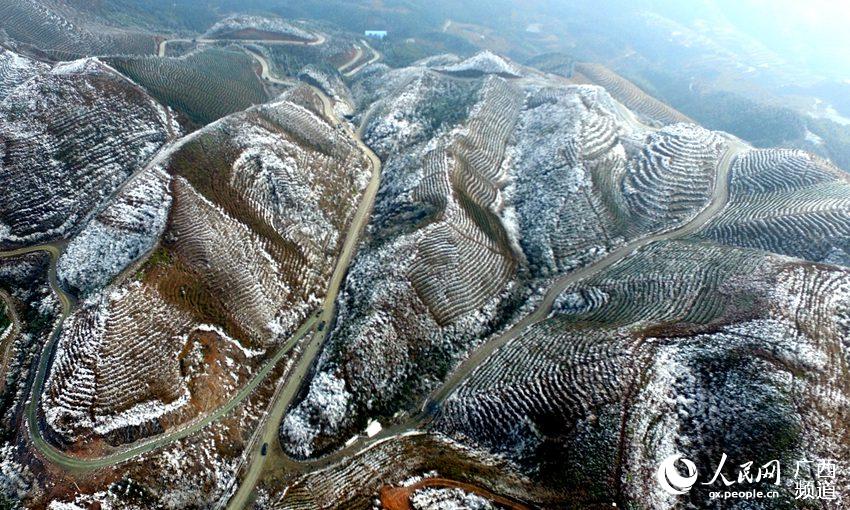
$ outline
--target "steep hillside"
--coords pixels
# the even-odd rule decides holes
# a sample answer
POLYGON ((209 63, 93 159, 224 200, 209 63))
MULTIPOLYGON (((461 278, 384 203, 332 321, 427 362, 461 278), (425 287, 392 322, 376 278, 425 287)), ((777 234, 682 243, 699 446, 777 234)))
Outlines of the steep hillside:
POLYGON ((3 381, 0 385, 0 435, 7 441, 16 434, 15 415, 29 396, 19 389, 24 386, 34 365, 34 358, 51 332, 51 327, 59 312, 60 307, 49 284, 48 268, 50 258, 44 253, 29 253, 0 259, 0 299, 5 307, 5 312, 11 324, 0 336, 0 353, 2 357, 3 381))
MULTIPOLYGON (((837 266, 814 265, 782 254, 845 265, 842 226, 844 177, 824 163, 802 153, 749 150, 733 138, 683 123, 657 129, 643 126, 599 88, 569 85, 526 69, 512 79, 484 56, 466 63, 442 56, 399 71, 374 68, 353 85, 368 142, 385 161, 382 186, 367 237, 351 269, 334 326, 312 382, 281 424, 281 444, 295 458, 340 459, 333 452, 374 418, 393 431, 354 457, 350 447, 332 471, 296 478, 280 506, 319 504, 344 500, 357 507, 406 475, 436 469, 443 475, 542 506, 584 506, 613 501, 642 508, 669 508, 675 501, 652 482, 659 461, 677 451, 708 466, 724 451, 735 464, 766 456, 787 464, 846 448, 841 426, 845 413, 831 396, 845 397, 844 369, 843 340, 850 330, 850 272, 837 266), (422 461, 447 449, 433 445, 415 454, 402 434, 423 426, 431 433, 466 446, 475 466, 487 466, 492 454, 508 461, 500 477, 482 478, 474 468, 459 469, 459 460, 422 461), (748 214, 767 219, 748 231, 739 224, 748 214), (545 289, 562 289, 548 308, 545 289), (534 480, 534 488, 523 487, 523 478, 534 480), (373 91, 377 83, 394 92, 373 91), (446 68, 465 70, 454 77, 446 68)), ((687 501, 698 508, 710 505, 706 488, 690 493, 687 501)), ((777 501, 791 504, 794 487, 780 488, 777 501)))
POLYGON ((304 28, 280 18, 274 18, 246 15, 233 15, 216 23, 203 34, 204 38, 216 39, 265 40, 279 40, 303 42, 315 41, 319 38, 304 28))
POLYGON ((1 0, 0 5, 0 40, 25 49, 33 49, 46 52, 58 59, 70 59, 103 54, 138 54, 153 53, 155 49, 155 40, 153 34, 140 29, 122 27, 95 14, 93 9, 58 0, 1 0))
POLYGON ((192 122, 203 125, 227 115, 267 101, 269 97, 254 70, 255 63, 249 55, 236 48, 229 49, 210 47, 179 57, 160 58, 151 56, 139 57, 114 57, 107 60, 109 64, 141 85, 160 101, 186 116, 192 122))
POLYGON ((321 301, 346 228, 368 176, 367 165, 358 147, 317 113, 286 99, 227 117, 180 141, 164 161, 129 183, 108 207, 90 222, 64 253, 58 265, 60 279, 89 295, 64 325, 42 400, 44 417, 55 440, 74 448, 97 453, 101 439, 114 446, 175 427, 218 406, 232 395, 260 365, 276 351, 321 301), (142 256, 137 270, 123 271, 142 256))
POLYGON ((282 442, 291 455, 306 456, 325 451, 365 425, 369 415, 390 416, 427 394, 477 343, 517 321, 539 298, 547 280, 590 265, 631 240, 690 221, 711 199, 717 167, 727 147, 724 136, 690 125, 676 125, 657 132, 619 115, 620 107, 602 89, 589 86, 572 86, 484 53, 463 62, 439 57, 402 70, 375 69, 354 86, 355 97, 364 102, 378 96, 372 105, 364 104, 364 139, 384 161, 381 187, 366 240, 352 266, 339 305, 339 313, 310 389, 281 425, 282 442))
POLYGON ((256 45, 251 47, 267 56, 271 64, 280 76, 295 77, 309 66, 317 67, 324 72, 350 62, 355 53, 355 39, 347 34, 336 34, 321 45, 302 45, 280 44, 256 45))
POLYGON ((666 104, 651 96, 629 81, 600 64, 586 63, 576 63, 574 67, 575 74, 570 79, 579 83, 590 83, 604 87, 611 95, 631 110, 652 122, 656 122, 663 125, 682 122, 693 122, 691 119, 666 104))
POLYGON ((142 89, 95 58, 56 65, 50 69, 34 64, 25 71, 31 78, 8 90, 0 103, 0 188, 17 191, 0 204, 0 247, 22 244, 31 244, 65 237, 76 229, 89 213, 101 206, 125 179, 141 169, 166 141, 171 128, 167 112, 142 89))
MULTIPOLYGON (((277 510, 314 508, 318 507, 375 508, 381 489, 394 485, 408 485, 420 479, 420 474, 426 473, 431 476, 438 472, 443 476, 460 479, 475 487, 480 487, 517 500, 524 500, 528 495, 545 493, 545 489, 538 486, 530 479, 516 472, 509 463, 494 456, 482 454, 444 436, 422 433, 413 433, 375 445, 321 471, 296 476, 285 493, 268 498, 267 507, 277 510)), ((276 493, 275 487, 268 487, 269 492, 276 493)), ((482 497, 479 505, 487 502, 482 497)))
MULTIPOLYGON (((707 464, 724 450, 734 465, 751 458, 781 458, 785 466, 813 455, 833 455, 847 447, 840 423, 847 415, 831 397, 846 391, 839 367, 846 363, 841 340, 849 333, 850 271, 826 266, 809 266, 787 258, 707 244, 677 242, 651 245, 610 270, 565 291, 550 318, 531 327, 500 350, 463 383, 445 403, 434 428, 512 459, 527 473, 578 507, 606 500, 629 501, 643 508, 666 508, 673 500, 653 483, 658 462, 676 451, 707 464), (637 486, 624 480, 643 480, 637 486)), ((708 491, 700 488, 688 498, 697 508, 707 505, 708 491)), ((786 503, 794 499, 791 487, 785 487, 781 497, 786 503)))
POLYGON ((42 63, 17 54, 5 48, 0 47, 0 102, 19 85, 33 77, 45 71, 48 66, 42 63))
POLYGON ((751 152, 738 160, 731 170, 730 203, 717 218, 696 234, 696 238, 707 239, 728 245, 750 247, 814 261, 850 266, 850 175, 821 159, 800 151, 766 149, 751 152))
MULTIPOLYGON (((404 510, 574 508, 727 508, 710 493, 725 486, 763 491, 734 508, 811 508, 796 499, 797 483, 823 483, 813 468, 791 476, 797 463, 849 457, 850 179, 828 162, 799 150, 755 149, 732 135, 703 128, 603 66, 576 63, 560 52, 529 58, 533 46, 555 47, 538 21, 505 31, 448 19, 439 32, 408 38, 396 28, 381 42, 316 20, 279 19, 274 12, 309 13, 315 7, 246 5, 230 2, 0 0, 0 426, 0 508, 239 508, 404 510), (659 464, 676 453, 694 461, 704 483, 723 457, 727 478, 774 460, 781 463, 782 481, 738 478, 673 496, 658 484, 659 464), (460 38, 491 49, 469 56, 433 53, 460 38), (148 29, 158 31, 156 51, 147 51, 148 29), (529 46, 516 47, 517 31, 528 31, 529 46), (111 55, 56 63, 68 55, 111 55)), ((379 12, 384 16, 345 20, 346 27, 426 13, 409 3, 361 0, 332 14, 379 12)), ((668 36, 705 47, 696 30, 668 36)), ((679 26, 642 14, 636 22, 671 29, 679 26)), ((842 469, 834 477, 836 489, 850 487, 850 476, 842 469)), ((685 69, 707 72, 713 64, 701 59, 685 69)), ((721 48, 701 55, 736 61, 721 48)), ((650 41, 635 40, 635 54, 642 58, 650 41)))

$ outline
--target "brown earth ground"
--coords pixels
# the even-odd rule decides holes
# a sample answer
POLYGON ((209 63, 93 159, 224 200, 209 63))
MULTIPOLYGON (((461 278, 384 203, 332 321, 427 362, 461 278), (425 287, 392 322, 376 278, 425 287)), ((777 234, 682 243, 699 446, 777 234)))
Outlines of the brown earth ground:
POLYGON ((530 510, 530 507, 506 498, 497 495, 482 488, 473 485, 444 478, 427 478, 406 487, 384 486, 379 493, 382 506, 388 510, 414 510, 410 500, 415 491, 425 488, 455 488, 480 496, 501 507, 511 510, 530 510))

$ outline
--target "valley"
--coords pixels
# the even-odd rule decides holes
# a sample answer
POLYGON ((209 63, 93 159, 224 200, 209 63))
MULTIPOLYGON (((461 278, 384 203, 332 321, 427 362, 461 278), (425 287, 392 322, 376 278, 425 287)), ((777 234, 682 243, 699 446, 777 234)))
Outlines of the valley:
MULTIPOLYGON (((727 454, 731 466, 771 458, 786 466, 850 453, 845 430, 850 299, 850 177, 830 160, 798 148, 765 146, 701 125, 614 65, 547 51, 562 28, 535 21, 524 34, 442 17, 419 16, 431 31, 351 30, 360 13, 415 20, 419 6, 339 5, 351 20, 279 15, 222 3, 195 20, 178 6, 122 0, 120 5, 34 0, 19 4, 0 1, 0 13, 20 26, 0 22, 0 362, 0 506, 62 510, 89 508, 437 509, 558 508, 721 508, 705 483, 675 494, 659 485, 659 467, 674 453, 704 466, 727 454)), ((758 478, 750 485, 776 494, 759 508, 799 508, 791 475, 775 487, 758 478)), ((276 8, 314 12, 312 3, 276 8)), ((648 15, 639 22, 655 27, 667 23, 648 15)), ((703 71, 709 61, 698 60, 686 68, 703 71)))

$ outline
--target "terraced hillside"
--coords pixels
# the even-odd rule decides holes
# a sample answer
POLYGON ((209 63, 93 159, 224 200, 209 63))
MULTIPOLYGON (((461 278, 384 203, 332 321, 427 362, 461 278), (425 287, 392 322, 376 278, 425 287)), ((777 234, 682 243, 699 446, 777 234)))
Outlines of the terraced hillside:
POLYGON ((822 159, 800 151, 765 149, 750 152, 732 167, 729 204, 722 214, 697 234, 698 238, 736 246, 745 246, 815 261, 850 266, 850 176, 822 159))
POLYGON ((196 124, 204 125, 230 114, 267 101, 269 97, 260 79, 254 71, 255 64, 252 58, 242 50, 235 48, 207 47, 180 57, 114 57, 107 60, 109 64, 141 85, 162 103, 175 109, 196 124))
POLYGON ((382 443, 320 471, 299 476, 293 480, 284 494, 274 495, 280 491, 273 487, 265 487, 263 493, 269 494, 266 501, 258 502, 276 510, 291 509, 296 510, 337 506, 349 508, 374 508, 382 488, 414 482, 422 472, 454 479, 521 501, 529 494, 545 494, 545 490, 535 485, 531 479, 523 476, 504 460, 472 450, 443 436, 420 433, 413 433, 382 443))
POLYGON ((691 125, 676 124, 651 134, 627 168, 620 191, 629 212, 628 228, 643 230, 655 230, 677 224, 695 215, 707 201, 716 185, 715 180, 717 163, 727 146, 726 141, 716 133, 691 125))
POLYGON ((265 55, 278 75, 283 76, 296 77, 309 66, 317 67, 323 72, 330 72, 350 61, 353 52, 354 44, 350 36, 339 36, 335 35, 322 44, 316 45, 263 44, 257 43, 251 47, 265 55))
POLYGON ((631 82, 602 65, 593 63, 576 63, 574 67, 574 75, 570 78, 577 83, 590 83, 604 87, 612 96, 633 111, 649 121, 663 125, 679 123, 689 123, 693 121, 673 108, 649 95, 631 82))
POLYGON ((753 303, 759 287, 766 284, 765 268, 772 260, 763 256, 755 258, 750 250, 731 249, 708 243, 670 241, 653 244, 642 250, 640 256, 629 257, 605 272, 568 287, 558 298, 553 307, 555 313, 570 316, 577 322, 609 327, 619 327, 637 323, 652 324, 712 324, 725 317, 736 316, 744 305, 753 303))
MULTIPOLYGON (((574 83, 488 51, 467 58, 440 54, 394 70, 375 49, 393 48, 393 39, 373 45, 324 23, 235 14, 204 30, 158 37, 158 56, 134 54, 140 36, 79 12, 121 12, 100 2, 36 0, 0 2, 0 32, 29 58, 0 48, 0 410, 0 508, 330 508, 443 510, 447 508, 723 508, 702 484, 675 498, 656 483, 659 462, 677 452, 700 465, 700 481, 725 453, 729 478, 746 462, 782 461, 782 484, 758 480, 747 488, 778 491, 772 502, 746 501, 746 508, 796 508, 796 481, 820 482, 815 470, 791 477, 797 461, 850 458, 847 340, 850 332, 850 180, 826 162, 799 151, 753 149, 731 136, 701 128, 601 67, 578 64, 574 83), (46 56, 102 50, 112 56, 49 64, 46 56)), ((572 68, 572 60, 556 55, 533 61, 561 73, 572 68)), ((840 471, 834 485, 850 488, 850 474, 840 471)))
POLYGON ((367 162, 357 146, 316 112, 284 99, 225 118, 181 140, 161 167, 155 167, 126 186, 111 205, 98 215, 69 246, 59 263, 60 278, 90 295, 64 325, 42 399, 43 416, 55 441, 88 454, 174 428, 223 404, 247 380, 248 376, 286 340, 321 301, 345 230, 368 178, 367 162), (138 269, 124 270, 142 256, 138 269))
MULTIPOLYGON (((125 179, 142 168, 166 141, 170 129, 168 113, 142 89, 95 58, 59 64, 51 68, 35 64, 25 69, 31 78, 8 90, 0 103, 0 188, 17 190, 0 203, 0 247, 41 242, 62 238, 73 232, 93 210, 102 205, 125 179)), ((18 57, 12 56, 10 61, 20 63, 18 57)))
POLYGON ((723 137, 690 125, 676 125, 656 133, 618 117, 618 106, 600 87, 574 86, 529 71, 527 78, 505 78, 505 65, 524 75, 517 65, 498 58, 502 65, 492 66, 494 54, 482 54, 463 62, 450 58, 430 59, 410 68, 391 71, 375 68, 354 85, 355 99, 365 104, 364 139, 385 162, 381 186, 367 238, 351 268, 335 324, 311 386, 281 424, 282 443, 290 454, 303 457, 326 451, 365 427, 368 415, 390 416, 410 405, 434 387, 473 345, 516 321, 523 308, 536 301, 545 285, 542 281, 591 264, 630 240, 686 222, 706 206, 713 191, 715 169, 726 146, 723 137), (663 202, 672 193, 677 201, 663 202))
MULTIPOLYGON (((677 451, 707 466, 724 450, 734 465, 750 458, 781 458, 784 466, 810 455, 830 455, 847 450, 844 436, 837 424, 847 417, 830 395, 847 391, 835 366, 847 363, 840 342, 848 333, 847 313, 850 302, 850 272, 835 267, 806 265, 781 257, 713 245, 676 242, 649 246, 608 271, 565 292, 552 318, 533 326, 498 351, 447 399, 434 428, 459 440, 511 458, 524 471, 571 505, 583 506, 611 500, 644 508, 667 508, 674 500, 654 483, 654 473, 661 459, 677 451)), ((696 507, 710 507, 707 489, 697 487, 685 500, 696 507)), ((783 486, 780 498, 787 503, 793 499, 793 486, 783 486)))
POLYGON ((97 16, 83 5, 55 0, 1 0, 0 5, 0 26, 4 33, 3 38, 12 44, 35 48, 39 51, 46 51, 58 59, 70 59, 101 54, 149 54, 155 51, 154 35, 141 30, 121 27, 97 16))

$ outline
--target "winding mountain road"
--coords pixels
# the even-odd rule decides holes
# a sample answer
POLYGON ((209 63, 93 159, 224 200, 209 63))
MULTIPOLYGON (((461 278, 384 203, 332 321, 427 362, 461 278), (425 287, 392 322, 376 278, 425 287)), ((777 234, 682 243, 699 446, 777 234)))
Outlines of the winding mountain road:
MULTIPOLYGON (((381 443, 422 428, 432 419, 433 412, 479 366, 497 350, 518 336, 529 327, 547 318, 555 300, 567 287, 606 270, 640 249, 652 243, 686 236, 700 229, 724 208, 729 198, 728 183, 730 170, 736 156, 750 149, 742 141, 730 138, 728 147, 718 162, 713 193, 708 204, 690 220, 679 226, 628 242, 590 265, 565 275, 553 281, 536 309, 503 333, 484 343, 468 356, 427 399, 418 412, 403 423, 386 428, 371 438, 364 438, 323 458, 304 461, 289 459, 283 454, 277 439, 279 424, 298 391, 331 328, 317 328, 318 323, 331 324, 334 317, 336 299, 374 205, 381 178, 381 161, 362 141, 358 133, 336 117, 330 100, 321 90, 311 87, 322 102, 325 117, 354 140, 371 166, 372 175, 349 227, 332 275, 325 300, 317 313, 313 313, 261 369, 233 398, 216 410, 177 430, 130 445, 114 453, 98 458, 80 458, 61 452, 44 439, 38 423, 38 409, 47 371, 64 321, 77 304, 75 298, 63 290, 56 280, 56 265, 63 246, 59 244, 47 244, 0 253, 0 258, 41 251, 49 252, 51 259, 48 281, 62 304, 62 313, 39 359, 38 368, 26 410, 28 429, 34 445, 45 459, 71 472, 84 472, 115 465, 193 434, 226 415, 249 396, 270 373, 281 359, 310 335, 296 363, 278 387, 268 409, 246 448, 244 462, 247 467, 241 484, 227 507, 244 508, 265 468, 270 455, 261 455, 260 445, 267 443, 272 447, 274 456, 289 468, 302 472, 329 466, 381 443)), ((273 75, 267 60, 259 53, 246 49, 260 63, 262 77, 277 83, 293 83, 273 75)), ((652 130, 656 129, 642 124, 624 107, 619 104, 617 114, 636 129, 652 130)), ((344 74, 353 74, 381 57, 373 50, 373 58, 344 74)), ((167 42, 181 39, 160 42, 159 53, 163 56, 167 42)), ((181 145, 177 140, 170 148, 181 145)), ((270 41, 256 41, 266 45, 270 41)))
MULTIPOLYGON (((736 138, 727 137, 728 146, 717 163, 713 191, 708 204, 697 214, 684 224, 631 241, 615 249, 598 261, 557 278, 550 286, 536 309, 498 337, 482 345, 468 357, 432 395, 421 405, 420 412, 425 413, 428 408, 444 401, 457 387, 464 380, 494 352, 519 335, 527 328, 547 318, 550 314, 554 301, 569 286, 596 275, 613 266, 637 251, 651 244, 688 236, 703 227, 725 207, 729 198, 729 174, 735 158, 742 153, 751 150, 749 146, 736 138)), ((644 124, 629 110, 615 99, 616 114, 634 129, 657 132, 659 128, 644 124)))
POLYGON ((39 245, 6 251, 0 251, 0 259, 5 258, 10 258, 40 252, 45 252, 49 254, 51 259, 48 274, 48 281, 51 288, 59 300, 62 310, 61 320, 68 316, 76 304, 76 298, 62 289, 58 282, 56 274, 56 263, 64 247, 64 242, 56 242, 47 244, 39 245))
MULTIPOLYGON (((246 451, 252 452, 248 470, 238 490, 229 503, 228 508, 237 509, 244 508, 266 464, 268 455, 283 454, 278 441, 278 428, 286 411, 296 396, 300 387, 331 328, 329 326, 313 333, 313 337, 304 349, 291 373, 287 375, 277 391, 261 424, 261 433, 247 446, 246 451), (267 442, 273 452, 266 455, 262 454, 260 446, 267 442)), ((325 116, 348 133, 369 161, 372 170, 370 180, 364 192, 357 210, 346 235, 342 251, 337 261, 319 317, 322 323, 330 325, 334 319, 336 299, 349 267, 362 233, 369 221, 379 187, 382 165, 377 155, 362 142, 358 132, 352 131, 348 125, 342 122, 336 117, 330 99, 317 88, 311 87, 322 101, 325 116)))
POLYGON ((370 46, 367 41, 361 39, 361 43, 372 53, 372 57, 365 62, 358 65, 352 69, 343 71, 345 69, 356 63, 362 55, 362 50, 358 47, 360 54, 360 56, 339 68, 339 71, 346 77, 351 77, 367 66, 378 61, 381 57, 380 53, 370 46))
POLYGON ((308 41, 286 40, 262 39, 241 39, 215 38, 181 38, 165 39, 159 42, 157 50, 157 56, 161 57, 165 57, 167 44, 179 42, 185 43, 206 44, 228 43, 237 44, 253 44, 276 45, 311 46, 323 45, 327 39, 323 34, 316 34, 316 39, 308 41))
POLYGON ((362 58, 363 54, 363 51, 360 45, 355 45, 355 53, 353 57, 346 63, 338 67, 338 71, 342 73, 344 72, 362 58))
MULTIPOLYGON (((554 301, 569 286, 596 275, 620 262, 635 252, 653 243, 684 237, 694 233, 709 222, 727 205, 729 197, 729 177, 731 168, 737 156, 752 148, 735 137, 727 136, 728 146, 717 162, 713 193, 707 205, 690 220, 678 226, 631 241, 610 252, 601 259, 587 266, 559 277, 552 282, 537 308, 503 333, 485 342, 469 355, 423 403, 418 411, 402 423, 385 428, 371 438, 360 436, 359 440, 326 456, 302 461, 287 458, 286 463, 290 469, 302 471, 313 471, 326 468, 348 457, 355 456, 381 443, 403 435, 415 430, 422 430, 433 418, 434 412, 454 391, 465 380, 496 351, 515 338, 528 328, 546 319, 550 314, 554 301)), ((660 128, 641 123, 637 117, 621 104, 615 100, 616 114, 634 129, 646 131, 656 131, 660 128)))
MULTIPOLYGON (((61 288, 56 277, 56 267, 63 248, 61 243, 35 246, 0 253, 0 258, 17 256, 38 251, 48 252, 51 257, 49 275, 50 285, 62 304, 62 314, 40 356, 36 375, 25 412, 30 436, 35 447, 46 460, 71 472, 86 472, 119 464, 193 434, 225 416, 248 397, 265 380, 282 358, 298 345, 305 336, 313 334, 292 370, 278 388, 256 434, 252 438, 245 451, 250 458, 248 471, 230 506, 238 509, 250 495, 264 467, 265 456, 260 455, 258 445, 266 442, 277 445, 277 429, 282 418, 308 372, 330 328, 316 329, 318 323, 330 324, 334 316, 336 298, 362 233, 368 223, 380 183, 381 161, 361 140, 359 134, 337 118, 330 99, 319 89, 311 87, 321 101, 324 116, 339 128, 345 130, 361 151, 371 167, 371 176, 351 223, 329 284, 327 295, 320 310, 309 317, 296 332, 233 398, 214 411, 178 429, 147 440, 141 440, 116 452, 97 458, 72 456, 56 448, 44 438, 38 422, 38 408, 48 370, 64 321, 76 306, 76 299, 61 288)), ((190 136, 173 141, 144 168, 159 164, 178 147, 184 144, 190 136)), ((267 61, 263 56, 250 50, 245 50, 260 63, 264 78, 277 82, 284 82, 272 75, 267 61)))
POLYGON ((57 244, 48 244, 4 252, 0 252, 0 258, 7 258, 42 251, 48 252, 51 257, 49 280, 51 287, 59 299, 62 306, 62 313, 41 354, 30 398, 26 407, 26 415, 29 433, 35 447, 47 460, 72 472, 84 472, 114 465, 128 460, 147 452, 166 445, 196 432, 213 422, 219 420, 249 396, 258 385, 265 379, 275 366, 315 324, 318 318, 311 316, 242 389, 229 401, 211 413, 180 429, 149 440, 143 440, 112 454, 97 458, 80 458, 61 451, 45 440, 38 424, 38 409, 48 368, 61 331, 62 324, 76 306, 76 298, 63 290, 56 279, 56 265, 61 254, 62 246, 57 244))
MULTIPOLYGON (((264 45, 318 46, 327 43, 327 38, 322 34, 317 34, 317 39, 308 42, 262 39, 251 40, 245 39, 214 39, 198 38, 192 39, 182 38, 166 39, 159 42, 156 56, 165 57, 166 45, 177 42, 203 44, 228 43, 242 45, 249 44, 264 45)), ((364 40, 360 40, 361 44, 372 53, 370 59, 352 68, 356 63, 362 59, 364 52, 361 46, 357 44, 354 56, 347 62, 336 68, 344 77, 351 77, 367 66, 381 59, 381 54, 364 40)), ((261 64, 261 78, 270 82, 290 86, 298 82, 294 79, 283 78, 275 76, 271 71, 270 65, 265 57, 256 51, 242 46, 244 50, 261 64)))
POLYGON ((728 182, 730 170, 735 157, 750 148, 739 141, 730 140, 729 146, 720 159, 717 166, 714 190, 710 202, 691 220, 680 226, 629 242, 610 252, 603 258, 589 265, 560 277, 549 287, 540 304, 535 310, 498 337, 485 343, 472 353, 423 404, 420 411, 426 414, 429 408, 442 402, 479 366, 498 349, 517 337, 527 328, 545 319, 550 315, 553 303, 564 290, 574 284, 596 275, 613 266, 637 251, 653 243, 685 237, 699 230, 724 208, 728 201, 728 182))
POLYGON ((259 63, 261 67, 261 72, 260 77, 264 80, 277 84, 291 86, 299 82, 293 79, 282 79, 277 77, 272 74, 269 62, 262 54, 254 50, 246 48, 243 48, 245 52, 259 63))
MULTIPOLYGON (((38 408, 48 370, 64 321, 76 307, 76 299, 61 288, 56 277, 56 267, 63 248, 63 243, 48 244, 0 252, 0 259, 41 251, 49 252, 51 258, 49 277, 50 285, 62 305, 62 313, 40 355, 38 368, 26 409, 28 428, 33 444, 46 460, 71 472, 86 472, 115 465, 164 446, 195 433, 226 415, 247 398, 267 377, 283 357, 287 354, 309 333, 313 333, 313 338, 307 345, 289 379, 290 383, 277 393, 272 411, 279 409, 278 414, 282 414, 297 391, 302 379, 307 372, 329 328, 324 328, 324 334, 313 331, 320 321, 328 322, 333 318, 335 300, 360 236, 369 218, 380 180, 381 163, 378 157, 362 143, 357 134, 336 118, 330 99, 319 89, 311 87, 321 100, 325 116, 334 124, 346 130, 362 151, 372 169, 372 176, 351 224, 331 280, 327 298, 318 315, 312 314, 234 397, 214 411, 178 429, 147 440, 141 440, 110 454, 99 457, 78 457, 59 450, 44 438, 38 423, 38 408)), ((177 140, 172 140, 143 168, 147 169, 162 162, 177 149, 195 136, 196 132, 177 140)), ((263 56, 248 50, 259 62, 266 73, 271 72, 263 56)))

